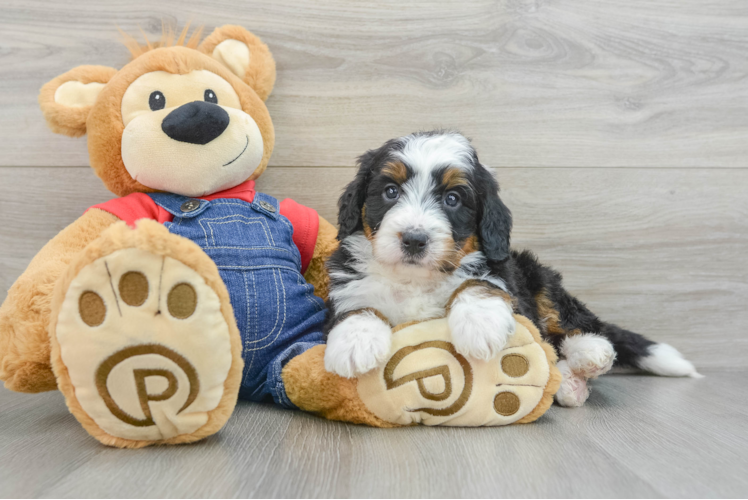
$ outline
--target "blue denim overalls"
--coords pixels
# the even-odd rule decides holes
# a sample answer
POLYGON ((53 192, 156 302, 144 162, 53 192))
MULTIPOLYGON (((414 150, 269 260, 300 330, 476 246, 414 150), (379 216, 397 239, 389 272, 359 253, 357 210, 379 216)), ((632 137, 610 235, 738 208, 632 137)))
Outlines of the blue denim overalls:
POLYGON ((155 203, 173 215, 173 222, 165 224, 171 233, 186 237, 199 245, 216 264, 228 290, 243 343, 244 372, 239 398, 255 401, 272 401, 285 407, 296 408, 286 395, 281 375, 282 368, 289 360, 323 341, 322 328, 325 314, 323 301, 315 296, 313 286, 307 283, 301 273, 301 259, 299 251, 292 239, 293 228, 289 220, 280 214, 278 200, 263 193, 256 193, 252 203, 237 199, 227 198, 210 201, 194 199, 172 194, 153 193, 149 195, 155 203))

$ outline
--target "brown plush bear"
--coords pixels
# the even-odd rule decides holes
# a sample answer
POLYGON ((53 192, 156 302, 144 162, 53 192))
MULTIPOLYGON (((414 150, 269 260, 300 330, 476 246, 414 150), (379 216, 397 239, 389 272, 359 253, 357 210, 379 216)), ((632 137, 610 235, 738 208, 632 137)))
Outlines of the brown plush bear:
POLYGON ((199 30, 188 39, 186 28, 178 38, 166 31, 160 43, 144 46, 128 41, 134 60, 120 70, 98 66, 79 66, 45 84, 39 96, 41 107, 52 131, 76 137, 87 133, 91 165, 106 187, 121 197, 92 208, 43 247, 11 289, 0 310, 0 378, 10 390, 29 392, 61 389, 71 411, 89 433, 107 445, 130 447, 195 441, 218 431, 230 416, 238 397, 311 411, 328 418, 385 427, 422 423, 430 425, 498 425, 536 420, 549 406, 560 381, 552 348, 541 341, 533 324, 520 316, 517 332, 501 355, 487 363, 467 360, 454 351, 444 319, 393 329, 393 350, 389 362, 355 381, 324 372, 322 325, 327 284, 324 262, 337 245, 335 228, 312 210, 287 199, 281 202, 254 189, 254 182, 266 168, 274 145, 273 125, 265 104, 275 82, 275 63, 266 45, 240 26, 222 26, 201 42, 199 30))

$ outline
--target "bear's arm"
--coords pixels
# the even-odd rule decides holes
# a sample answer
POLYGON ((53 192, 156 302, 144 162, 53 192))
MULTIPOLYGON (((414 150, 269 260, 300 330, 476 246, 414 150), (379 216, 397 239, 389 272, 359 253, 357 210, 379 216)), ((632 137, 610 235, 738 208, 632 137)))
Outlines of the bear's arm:
POLYGON ((332 253, 336 250, 338 245, 337 236, 337 229, 331 224, 323 218, 319 216, 319 225, 318 234, 314 250, 313 256, 304 275, 306 280, 314 286, 316 295, 324 300, 327 299, 329 279, 325 265, 326 261, 332 253))
POLYGON ((100 209, 91 209, 48 242, 34 258, 24 272, 11 287, 0 309, 0 378, 8 389, 23 392, 39 392, 56 389, 56 382, 50 366, 50 353, 48 331, 51 297, 55 284, 73 258, 106 229, 121 219, 100 209))

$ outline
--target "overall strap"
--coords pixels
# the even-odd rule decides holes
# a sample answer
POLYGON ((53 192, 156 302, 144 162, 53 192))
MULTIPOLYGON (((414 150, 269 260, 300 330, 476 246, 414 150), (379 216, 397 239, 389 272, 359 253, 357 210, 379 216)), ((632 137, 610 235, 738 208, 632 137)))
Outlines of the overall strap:
POLYGON ((279 214, 280 206, 278 200, 271 196, 264 193, 257 192, 251 205, 253 209, 269 217, 274 220, 277 220, 279 214))
POLYGON ((197 199, 169 193, 147 193, 148 196, 159 206, 176 217, 183 218, 192 218, 197 216, 204 212, 210 205, 209 201, 197 199))

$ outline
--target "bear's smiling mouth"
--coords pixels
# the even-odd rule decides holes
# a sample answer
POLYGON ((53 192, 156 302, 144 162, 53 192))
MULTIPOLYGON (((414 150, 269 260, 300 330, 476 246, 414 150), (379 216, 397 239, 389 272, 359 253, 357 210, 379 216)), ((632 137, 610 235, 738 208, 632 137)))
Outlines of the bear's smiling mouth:
POLYGON ((240 154, 230 161, 222 166, 227 166, 239 159, 247 149, 249 142, 248 134, 246 137, 245 135, 246 141, 244 148, 240 153, 240 154))

